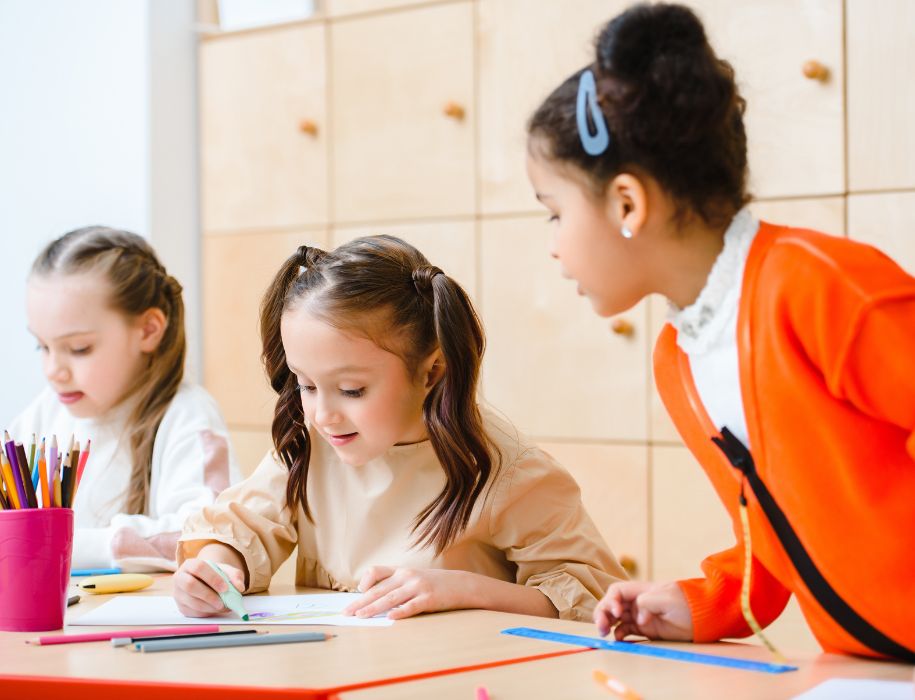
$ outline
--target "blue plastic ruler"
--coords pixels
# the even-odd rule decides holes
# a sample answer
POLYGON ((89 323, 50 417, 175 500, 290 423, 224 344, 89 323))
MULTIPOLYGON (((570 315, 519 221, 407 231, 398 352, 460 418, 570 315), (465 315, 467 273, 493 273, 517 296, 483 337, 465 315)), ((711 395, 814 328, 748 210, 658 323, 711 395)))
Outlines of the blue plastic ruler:
POLYGON ((504 634, 612 651, 729 668, 767 673, 780 673, 798 670, 797 666, 761 662, 730 657, 676 650, 643 643, 622 642, 576 635, 558 633, 531 628, 521 627, 502 630, 504 634))

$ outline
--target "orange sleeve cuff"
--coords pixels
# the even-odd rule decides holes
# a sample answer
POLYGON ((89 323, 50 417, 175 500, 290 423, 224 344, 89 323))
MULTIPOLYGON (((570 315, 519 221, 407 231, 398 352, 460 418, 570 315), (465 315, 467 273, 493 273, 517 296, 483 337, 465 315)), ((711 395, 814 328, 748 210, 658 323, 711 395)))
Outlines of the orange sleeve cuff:
MULTIPOLYGON (((743 616, 740 604, 742 554, 738 547, 708 557, 701 564, 706 577, 677 581, 685 596, 691 612, 693 627, 693 641, 699 643, 718 641, 723 638, 746 637, 752 633, 743 616)), ((753 613, 760 625, 764 628, 779 616, 790 598, 790 592, 754 557, 751 577, 752 583, 750 599, 753 613)))
POLYGON ((693 641, 697 643, 713 642, 728 637, 744 637, 752 632, 744 621, 739 604, 739 580, 735 586, 720 582, 725 585, 717 585, 710 579, 697 578, 677 581, 684 594, 690 609, 693 627, 693 641))

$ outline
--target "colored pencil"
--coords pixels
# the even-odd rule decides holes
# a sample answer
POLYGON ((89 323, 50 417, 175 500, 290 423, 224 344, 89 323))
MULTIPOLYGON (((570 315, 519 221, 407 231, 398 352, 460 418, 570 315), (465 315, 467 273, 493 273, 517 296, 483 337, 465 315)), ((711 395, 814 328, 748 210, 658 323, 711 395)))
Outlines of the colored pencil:
POLYGON ((29 466, 29 472, 33 488, 37 495, 38 482, 39 478, 36 468, 36 436, 33 432, 29 449, 29 458, 28 462, 29 466))
POLYGON ((71 436, 70 449, 64 456, 59 450, 56 436, 52 434, 50 442, 43 436, 39 445, 37 433, 32 433, 28 449, 9 435, 9 431, 3 431, 3 444, 0 450, 0 509, 13 509, 63 507, 72 508, 78 483, 88 458, 91 441, 86 442, 86 450, 80 450, 80 443, 75 441, 75 436, 71 436))
POLYGON ((42 508, 48 508, 51 506, 49 492, 49 485, 46 462, 45 439, 42 438, 38 459, 37 469, 41 486, 42 502, 42 508))
POLYGON ((4 450, 0 450, 0 471, 6 486, 8 499, 13 508, 18 509, 19 505, 18 495, 11 467, 4 450))
POLYGON ((61 461, 59 453, 58 455, 57 464, 53 471, 53 502, 55 507, 62 507, 61 490, 60 467, 60 463, 61 461))
POLYGON ((80 454, 80 443, 76 442, 73 450, 70 455, 70 459, 69 468, 67 472, 66 481, 65 500, 64 507, 72 507, 76 481, 77 466, 80 454))
POLYGON ((11 440, 8 432, 4 431, 4 446, 11 469, 12 475, 15 485, 18 503, 16 507, 21 508, 28 507, 28 501, 24 489, 21 472, 19 468, 16 452, 15 443, 11 440))
POLYGON ((52 435, 52 438, 50 448, 50 458, 47 464, 48 472, 50 504, 52 508, 55 505, 54 500, 54 490, 53 481, 54 473, 57 467, 59 458, 59 453, 57 439, 56 435, 52 435))
POLYGON ((120 637, 138 638, 190 634, 205 632, 219 632, 219 625, 195 625, 189 626, 150 628, 101 632, 95 633, 54 635, 39 637, 35 639, 26 640, 26 644, 39 645, 47 645, 101 641, 106 641, 120 637))
POLYGON ((68 466, 71 453, 68 451, 61 462, 59 473, 59 478, 61 491, 60 506, 65 508, 67 503, 67 480, 68 466))
MULTIPOLYGON (((182 635, 157 636, 148 639, 156 641, 179 639, 224 636, 230 636, 250 634, 259 634, 258 630, 249 627, 249 629, 225 631, 182 635)), ((143 638, 118 637, 111 640, 112 646, 117 647, 129 646, 133 643, 137 648, 140 642, 143 638)))
POLYGON ((85 450, 80 455, 76 476, 76 480, 74 488, 74 501, 75 499, 75 494, 78 489, 82 479, 83 474, 91 449, 91 439, 87 440, 85 450))
POLYGON ((243 637, 219 637, 215 638, 179 639, 168 641, 147 640, 139 643, 137 647, 139 651, 146 653, 165 651, 252 646, 324 641, 330 639, 333 635, 321 632, 295 632, 297 633, 251 635, 243 637))
POLYGON ((32 484, 31 476, 24 446, 20 443, 15 443, 18 458, 23 481, 23 487, 26 493, 26 498, 29 508, 37 508, 38 506, 35 490, 32 484))

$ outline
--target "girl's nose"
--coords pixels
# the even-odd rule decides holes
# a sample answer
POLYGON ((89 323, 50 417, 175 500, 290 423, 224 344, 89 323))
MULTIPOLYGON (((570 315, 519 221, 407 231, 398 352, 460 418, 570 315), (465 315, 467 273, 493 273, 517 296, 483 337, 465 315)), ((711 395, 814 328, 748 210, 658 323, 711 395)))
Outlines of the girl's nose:
POLYGON ((339 422, 339 413, 334 405, 330 402, 319 398, 316 405, 314 421, 319 427, 331 426, 339 422))
POLYGON ((50 352, 45 363, 45 374, 47 379, 52 382, 63 383, 69 380, 70 374, 68 365, 62 361, 59 355, 50 352))

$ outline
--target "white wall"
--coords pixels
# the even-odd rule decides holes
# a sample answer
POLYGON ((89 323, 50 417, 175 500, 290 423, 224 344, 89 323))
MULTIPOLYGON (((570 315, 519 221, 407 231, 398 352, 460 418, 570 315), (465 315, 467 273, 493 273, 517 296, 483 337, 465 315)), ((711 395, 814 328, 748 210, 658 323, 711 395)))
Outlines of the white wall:
POLYGON ((150 238, 169 269, 185 286, 191 351, 190 374, 195 375, 199 357, 197 168, 195 80, 196 72, 192 0, 0 0, 0 427, 12 418, 43 385, 34 339, 27 333, 24 309, 24 284, 32 259, 47 242, 66 231, 89 224, 102 224, 128 229, 150 238))

